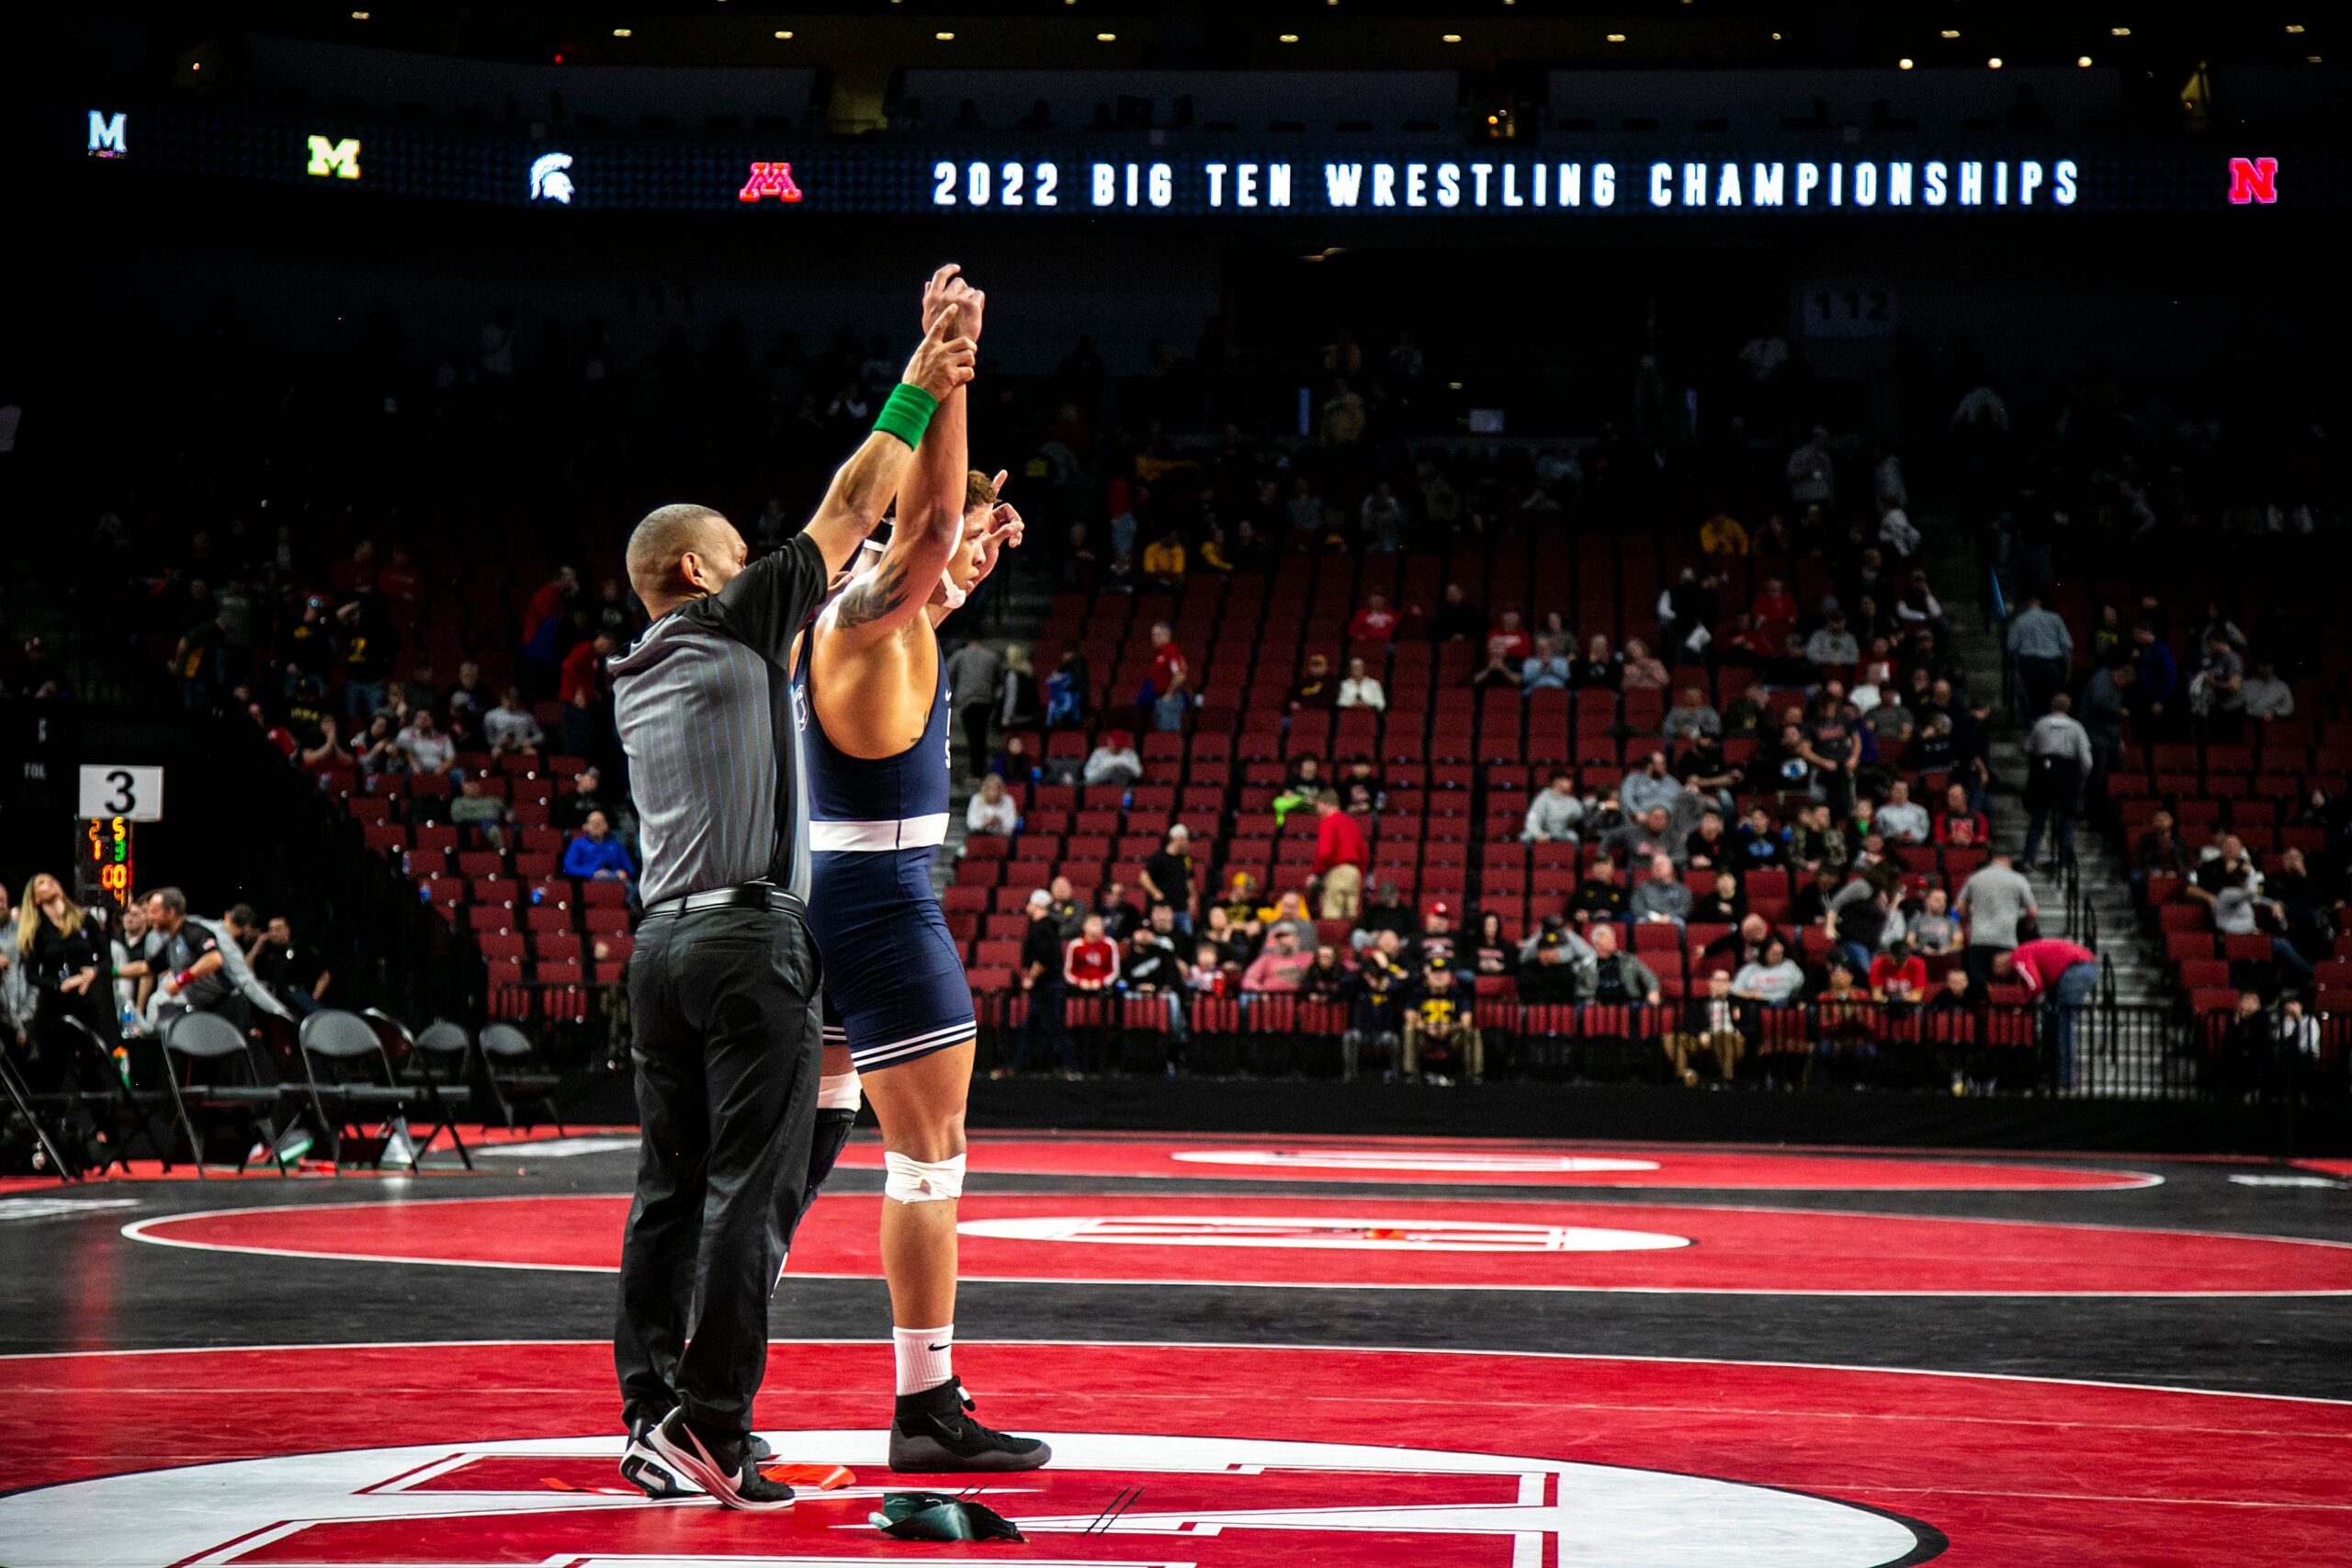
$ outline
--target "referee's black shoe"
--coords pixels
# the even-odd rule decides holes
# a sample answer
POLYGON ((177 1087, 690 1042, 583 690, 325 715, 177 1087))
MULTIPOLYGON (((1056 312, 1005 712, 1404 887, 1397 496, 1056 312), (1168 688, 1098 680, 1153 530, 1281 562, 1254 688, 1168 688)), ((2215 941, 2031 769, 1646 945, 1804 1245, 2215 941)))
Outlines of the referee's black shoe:
POLYGON ((796 1496, 791 1486, 764 1478, 752 1457, 755 1438, 711 1444, 690 1427, 681 1407, 646 1433, 644 1442, 661 1467, 670 1472, 673 1480, 684 1478, 726 1507, 752 1511, 776 1511, 793 1507, 796 1496))
POLYGON ((933 1388, 897 1397, 889 1441, 889 1466, 896 1472, 1011 1472, 1037 1469, 1050 1461, 1051 1450, 1039 1440, 1004 1434, 988 1427, 968 1415, 973 1402, 964 1395, 959 1380, 953 1378, 933 1388))
MULTIPOLYGON (((631 1424, 629 1437, 619 1468, 623 1478, 652 1500, 669 1500, 701 1495, 697 1487, 681 1482, 647 1440, 655 1422, 642 1417, 631 1424)), ((748 1457, 754 1466, 765 1464, 775 1458, 771 1444, 755 1435, 748 1440, 748 1457)))

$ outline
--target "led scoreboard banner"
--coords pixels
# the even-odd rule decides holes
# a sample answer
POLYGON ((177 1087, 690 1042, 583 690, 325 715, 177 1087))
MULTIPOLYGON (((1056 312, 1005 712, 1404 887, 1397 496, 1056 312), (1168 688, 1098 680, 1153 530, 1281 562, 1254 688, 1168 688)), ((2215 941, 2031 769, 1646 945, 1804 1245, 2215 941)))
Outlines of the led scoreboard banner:
POLYGON ((91 903, 102 897, 119 908, 128 907, 136 880, 133 845, 134 823, 125 817, 85 818, 85 848, 76 896, 79 902, 91 903))
POLYGON ((1224 132, 1173 151, 1003 136, 953 146, 702 136, 525 135, 415 124, 379 124, 178 105, 149 109, 82 106, 41 112, 35 133, 52 154, 87 158, 95 180, 135 171, 298 185, 355 197, 362 193, 564 211, 816 214, 979 216, 1038 222, 1067 216, 1160 218, 1371 217, 1418 223, 1577 224, 1637 214, 1795 222, 1854 216, 1956 222, 2006 215, 2225 212, 2248 209, 2334 209, 2343 206, 2342 158, 2334 147, 2230 149, 2200 139, 2084 139, 2076 144, 1996 138, 1938 145, 1902 136, 1815 151, 1797 137, 1751 146, 1648 146, 1578 137, 1536 151, 1433 146, 1370 150, 1224 132))

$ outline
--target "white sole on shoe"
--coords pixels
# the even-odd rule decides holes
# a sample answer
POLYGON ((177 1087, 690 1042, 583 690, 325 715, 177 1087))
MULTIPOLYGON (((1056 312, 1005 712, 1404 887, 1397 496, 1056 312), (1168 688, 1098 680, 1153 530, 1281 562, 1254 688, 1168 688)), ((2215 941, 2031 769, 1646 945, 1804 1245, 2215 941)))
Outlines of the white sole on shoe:
POLYGON ((685 1441, 684 1447, 667 1440, 664 1426, 656 1426, 648 1432, 647 1442, 665 1469, 697 1486, 723 1506, 744 1511, 785 1511, 795 1506, 791 1496, 776 1502, 744 1499, 737 1489, 738 1479, 719 1469, 702 1449, 698 1439, 681 1423, 685 1441))
POLYGON ((700 1489, 678 1473, 670 1462, 653 1450, 649 1444, 632 1440, 626 1446, 619 1467, 623 1479, 652 1501, 666 1501, 701 1495, 700 1489), (657 1492, 649 1487, 637 1472, 639 1466, 651 1467, 662 1473, 673 1490, 657 1492))

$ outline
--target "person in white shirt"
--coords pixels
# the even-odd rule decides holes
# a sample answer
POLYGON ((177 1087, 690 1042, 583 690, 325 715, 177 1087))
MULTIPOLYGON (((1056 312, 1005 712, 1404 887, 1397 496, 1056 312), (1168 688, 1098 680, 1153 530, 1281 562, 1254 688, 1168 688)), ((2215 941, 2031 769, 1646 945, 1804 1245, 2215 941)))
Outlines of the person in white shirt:
POLYGON ((546 741, 545 734, 531 710, 526 705, 520 688, 510 685, 504 692, 498 705, 482 717, 482 730, 493 755, 514 752, 524 755, 537 755, 546 741))
POLYGON ((1017 830, 1020 819, 1018 808, 1008 794, 1002 775, 991 773, 985 780, 980 789, 973 794, 967 805, 967 821, 968 833, 1011 835, 1017 830))
POLYGON ((1878 502, 1880 515, 1879 538, 1901 558, 1906 560, 1917 553, 1922 537, 1902 507, 1890 498, 1881 496, 1878 502))
POLYGON ((2072 859, 2074 822, 2084 786, 2095 765, 2090 740, 2084 726, 2071 716, 2071 697, 2061 692, 2050 699, 2050 711, 2035 721, 2024 742, 2029 775, 2024 793, 2030 818, 2022 857, 2029 865, 2034 863, 2048 822, 2056 818, 2055 849, 2062 863, 2072 859))
POLYGON ((1574 777, 1563 769, 1553 772, 1546 788, 1535 795, 1526 813, 1521 840, 1532 843, 1579 841, 1578 827, 1584 816, 1584 805, 1576 794, 1574 777))
POLYGON ((2239 694, 2245 717, 2261 720, 2288 717, 2294 713, 2294 701, 2290 686, 2278 676, 2274 666, 2267 661, 2256 662, 2253 675, 2244 680, 2239 694))
POLYGON ((1347 677, 1341 682, 1336 705, 1341 709, 1361 707, 1379 711, 1385 710, 1385 690, 1380 681, 1368 673, 1365 660, 1361 657, 1351 657, 1349 662, 1347 677))
POLYGON ((440 731, 430 709, 419 709, 407 728, 401 731, 395 745, 406 761, 411 773, 438 774, 446 772, 454 759, 456 749, 450 739, 440 731))
POLYGON ((1929 837, 1931 822, 1924 807, 1910 800, 1907 782, 1898 779, 1890 784, 1888 797, 1874 815, 1873 825, 1887 841, 1896 843, 1921 843, 1929 837))
POLYGON ((1085 784, 1132 784, 1141 778, 1143 772, 1140 759, 1130 739, 1123 732, 1107 732, 1084 763, 1081 777, 1085 784))

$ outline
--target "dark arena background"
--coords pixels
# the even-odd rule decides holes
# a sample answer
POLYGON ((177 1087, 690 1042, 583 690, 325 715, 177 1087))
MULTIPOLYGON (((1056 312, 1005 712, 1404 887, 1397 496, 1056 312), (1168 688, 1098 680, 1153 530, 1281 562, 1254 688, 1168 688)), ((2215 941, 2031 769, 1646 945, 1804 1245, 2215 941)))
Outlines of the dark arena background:
POLYGON ((1259 4, 395 0, 147 6, 95 0, 0 17, 11 289, 0 364, 0 1555, 6 1568, 929 1562, 1645 1568, 2328 1564, 2352 1562, 2352 637, 2346 626, 2346 23, 2329 5, 1272 0, 1259 4), (940 628, 953 793, 932 877, 978 1016, 959 1235, 963 1373, 986 1419, 1052 1442, 1046 1469, 976 1478, 890 1471, 884 1149, 868 1109, 775 1289, 757 1424, 801 1489, 788 1514, 642 1499, 616 1472, 616 1277, 639 1153, 629 983, 646 843, 607 667, 648 626, 622 558, 637 519, 682 498, 725 512, 759 558, 791 547, 922 335, 922 280, 949 261, 989 295, 969 452, 1023 516, 1024 541, 940 628), (1026 1539, 942 1545, 885 1534, 876 1509, 911 1486, 984 1501, 1026 1539))

